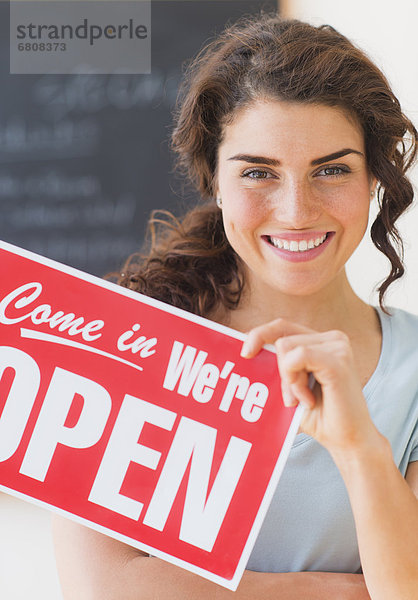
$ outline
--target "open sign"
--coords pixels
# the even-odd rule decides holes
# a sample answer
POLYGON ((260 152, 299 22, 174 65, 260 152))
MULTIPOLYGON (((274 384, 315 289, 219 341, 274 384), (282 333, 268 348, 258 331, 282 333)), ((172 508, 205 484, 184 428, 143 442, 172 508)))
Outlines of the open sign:
POLYGON ((237 587, 300 421, 299 410, 283 407, 275 354, 266 349, 250 361, 239 357, 243 335, 209 321, 3 243, 0 247, 0 481, 2 490, 34 502, 233 589, 237 587))

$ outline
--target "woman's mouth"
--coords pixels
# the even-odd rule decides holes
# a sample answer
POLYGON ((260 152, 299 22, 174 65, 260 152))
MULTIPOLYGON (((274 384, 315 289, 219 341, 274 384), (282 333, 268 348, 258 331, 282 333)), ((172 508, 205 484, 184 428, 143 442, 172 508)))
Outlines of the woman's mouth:
POLYGON ((314 232, 310 235, 305 235, 303 238, 301 234, 296 235, 292 235, 293 240, 288 237, 284 237, 269 235, 263 235, 262 239, 268 243, 279 255, 288 260, 295 262, 310 260, 322 253, 324 249, 328 246, 335 234, 335 232, 318 233, 314 232), (299 239, 294 239, 296 237, 299 239))

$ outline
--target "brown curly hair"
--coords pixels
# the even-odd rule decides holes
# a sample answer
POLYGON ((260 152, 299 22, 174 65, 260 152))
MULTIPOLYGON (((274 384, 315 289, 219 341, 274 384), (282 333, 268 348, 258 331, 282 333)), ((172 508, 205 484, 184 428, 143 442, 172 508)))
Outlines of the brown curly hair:
POLYGON ((244 285, 242 262, 230 245, 223 230, 221 213, 213 201, 216 180, 217 152, 226 125, 232 121, 237 110, 262 98, 341 107, 360 124, 364 133, 367 161, 370 172, 378 181, 377 193, 379 212, 371 228, 371 236, 375 245, 390 261, 391 269, 388 276, 379 287, 379 302, 384 311, 383 298, 388 286, 403 275, 403 247, 395 222, 413 201, 413 188, 405 174, 415 158, 417 147, 417 130, 404 114, 385 77, 363 52, 328 24, 317 27, 295 20, 283 20, 277 14, 263 13, 241 19, 208 44, 188 66, 179 94, 171 146, 178 156, 178 168, 197 188, 204 199, 211 201, 190 211, 181 221, 167 215, 152 214, 149 226, 150 246, 145 254, 133 254, 126 263, 117 283, 206 317, 221 304, 231 310, 238 305, 244 285))

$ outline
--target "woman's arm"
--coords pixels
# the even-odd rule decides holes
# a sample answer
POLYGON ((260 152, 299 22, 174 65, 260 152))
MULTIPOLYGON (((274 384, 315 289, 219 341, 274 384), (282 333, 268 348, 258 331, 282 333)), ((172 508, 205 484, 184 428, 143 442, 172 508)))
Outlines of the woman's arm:
POLYGON ((418 461, 410 463, 408 467, 406 472, 405 479, 408 484, 415 495, 418 499, 418 461))
POLYGON ((232 592, 201 577, 156 558, 150 558, 134 548, 70 521, 54 517, 54 535, 58 570, 65 600, 232 600, 322 600, 326 599, 351 600, 370 600, 362 575, 306 572, 300 573, 262 573, 246 571, 236 592, 232 592))
POLYGON ((389 442, 377 430, 370 417, 357 374, 350 342, 346 335, 337 331, 318 333, 287 321, 279 319, 251 331, 243 347, 243 356, 254 356, 265 343, 274 343, 276 347, 285 403, 291 405, 301 402, 306 408, 301 428, 328 449, 340 471, 347 488, 355 520, 363 573, 372 600, 418 600, 418 501, 412 489, 417 490, 417 467, 409 468, 407 483, 394 463, 389 442), (313 392, 308 388, 308 373, 314 373, 316 384, 313 392))
POLYGON ((389 443, 385 440, 370 448, 358 449, 349 454, 342 455, 338 453, 333 456, 347 487, 355 520, 361 561, 370 594, 373 599, 390 600, 397 598, 404 600, 418 600, 418 501, 416 495, 418 491, 418 463, 412 463, 408 470, 407 481, 403 478, 393 461, 389 443))

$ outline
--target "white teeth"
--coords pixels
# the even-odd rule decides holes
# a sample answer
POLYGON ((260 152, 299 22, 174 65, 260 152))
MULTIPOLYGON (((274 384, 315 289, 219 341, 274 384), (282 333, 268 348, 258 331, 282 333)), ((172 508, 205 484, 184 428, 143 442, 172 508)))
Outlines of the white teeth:
POLYGON ((324 242, 326 238, 326 233, 324 235, 318 238, 314 239, 297 241, 295 240, 287 241, 289 240, 274 237, 270 237, 270 240, 273 245, 278 248, 282 248, 294 252, 303 252, 311 249, 318 246, 324 242))

